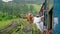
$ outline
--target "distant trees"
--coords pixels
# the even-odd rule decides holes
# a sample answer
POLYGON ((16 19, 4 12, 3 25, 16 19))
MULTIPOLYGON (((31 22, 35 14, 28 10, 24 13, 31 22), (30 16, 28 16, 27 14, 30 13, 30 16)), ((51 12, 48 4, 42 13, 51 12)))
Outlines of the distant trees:
POLYGON ((16 18, 23 17, 27 14, 25 13, 31 12, 32 14, 35 10, 33 5, 22 4, 10 3, 0 3, 0 13, 1 11, 0 17, 0 21, 3 20, 11 19, 16 18))

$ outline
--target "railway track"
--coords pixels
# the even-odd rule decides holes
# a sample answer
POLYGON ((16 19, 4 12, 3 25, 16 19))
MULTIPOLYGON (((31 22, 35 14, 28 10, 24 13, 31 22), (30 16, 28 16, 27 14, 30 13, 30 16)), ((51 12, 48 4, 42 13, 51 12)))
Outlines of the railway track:
POLYGON ((0 33, 1 34, 8 34, 10 32, 11 34, 12 30, 13 30, 17 28, 18 24, 16 21, 12 21, 12 24, 8 26, 8 27, 1 30, 0 33))

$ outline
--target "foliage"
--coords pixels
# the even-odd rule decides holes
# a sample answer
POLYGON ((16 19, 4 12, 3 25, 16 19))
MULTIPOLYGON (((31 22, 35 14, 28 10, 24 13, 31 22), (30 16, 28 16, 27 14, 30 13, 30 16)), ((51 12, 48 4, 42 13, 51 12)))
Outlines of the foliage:
POLYGON ((33 15, 36 15, 39 9, 36 9, 39 8, 39 5, 37 5, 35 6, 34 4, 16 4, 16 3, 0 3, 0 21, 4 20, 13 19, 13 18, 20 18, 20 17, 24 17, 26 14, 27 13, 29 12, 32 13, 33 15), (36 8, 36 7, 38 7, 36 8))

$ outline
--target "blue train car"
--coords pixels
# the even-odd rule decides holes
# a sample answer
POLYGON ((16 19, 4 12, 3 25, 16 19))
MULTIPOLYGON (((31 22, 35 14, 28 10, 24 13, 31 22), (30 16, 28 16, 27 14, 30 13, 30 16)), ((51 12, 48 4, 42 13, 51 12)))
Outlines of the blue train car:
POLYGON ((54 0, 54 34, 60 34, 60 0, 54 0))

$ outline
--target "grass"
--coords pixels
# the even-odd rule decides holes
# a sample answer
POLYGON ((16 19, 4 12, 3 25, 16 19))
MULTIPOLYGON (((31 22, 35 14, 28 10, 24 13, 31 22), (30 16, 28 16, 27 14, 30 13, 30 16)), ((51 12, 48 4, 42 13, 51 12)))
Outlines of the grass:
MULTIPOLYGON (((23 19, 19 18, 21 19, 16 19, 19 23, 19 24, 23 23, 24 24, 20 26, 17 28, 21 27, 21 28, 17 33, 16 30, 11 33, 13 34, 20 34, 18 33, 24 30, 22 30, 25 26, 30 27, 29 21, 28 23, 26 19, 23 19)), ((38 34, 39 33, 37 28, 36 25, 32 25, 33 31, 34 31, 33 34, 38 34)), ((23 32, 21 33, 26 34, 26 32, 23 32)))
POLYGON ((12 23, 12 20, 8 20, 6 21, 0 21, 0 29, 2 29, 8 26, 12 23))
MULTIPOLYGON (((23 32, 21 33, 25 34, 27 33, 22 31, 24 30, 22 30, 25 26, 30 27, 30 26, 29 22, 25 19, 19 18, 17 18, 13 20, 16 20, 19 25, 20 25, 22 26, 18 26, 17 29, 13 30, 14 31, 10 34, 19 34, 19 32, 23 32), (16 31, 19 27, 20 29, 17 33, 16 31)), ((12 23, 13 19, 5 21, 0 21, 0 29, 3 28, 7 27, 8 26, 12 23)), ((34 31, 33 34, 38 34, 38 30, 36 26, 37 25, 32 25, 33 31, 34 31)))

